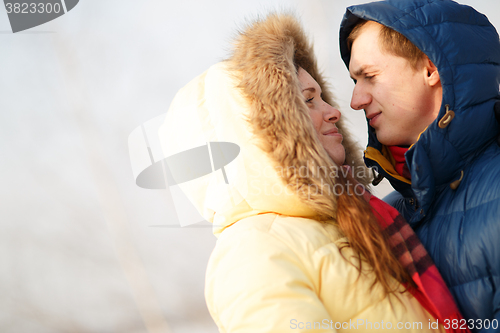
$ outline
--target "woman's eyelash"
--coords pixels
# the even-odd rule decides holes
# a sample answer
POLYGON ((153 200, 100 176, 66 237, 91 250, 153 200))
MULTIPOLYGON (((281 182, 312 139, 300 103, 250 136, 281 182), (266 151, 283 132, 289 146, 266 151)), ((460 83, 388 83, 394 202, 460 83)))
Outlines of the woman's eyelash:
POLYGON ((306 99, 306 103, 313 102, 311 101, 315 98, 313 97, 309 99, 306 99))

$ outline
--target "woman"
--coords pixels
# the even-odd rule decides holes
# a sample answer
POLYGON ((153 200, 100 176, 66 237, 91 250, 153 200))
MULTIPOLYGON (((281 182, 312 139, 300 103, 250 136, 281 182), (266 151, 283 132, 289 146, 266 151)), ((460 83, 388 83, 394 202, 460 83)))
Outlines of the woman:
POLYGON ((250 24, 237 38, 233 55, 228 61, 217 64, 191 82, 178 93, 171 106, 160 134, 165 154, 169 156, 203 145, 210 147, 213 173, 203 176, 196 161, 184 168, 183 173, 192 172, 191 181, 178 184, 204 218, 214 223, 214 233, 219 238, 208 265, 206 279, 206 299, 209 310, 221 332, 266 332, 313 331, 330 332, 354 329, 365 332, 391 328, 409 332, 444 331, 443 322, 437 324, 436 319, 461 319, 450 295, 422 247, 412 248, 407 241, 413 234, 396 213, 365 191, 363 185, 369 181, 356 147, 342 123, 340 114, 318 71, 312 50, 300 26, 292 16, 271 14, 267 19, 250 24), (239 145, 239 153, 217 150, 216 141, 239 145), (440 295, 439 300, 429 294, 429 290, 440 295), (428 280, 439 281, 429 289, 428 280))

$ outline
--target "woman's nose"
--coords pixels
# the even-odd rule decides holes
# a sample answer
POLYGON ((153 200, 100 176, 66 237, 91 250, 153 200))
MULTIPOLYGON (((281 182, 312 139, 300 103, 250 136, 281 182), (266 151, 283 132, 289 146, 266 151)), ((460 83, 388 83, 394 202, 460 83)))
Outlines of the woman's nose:
POLYGON ((361 110, 363 109, 371 103, 371 96, 363 89, 359 83, 358 82, 355 86, 353 91, 350 105, 352 109, 357 110, 361 110))
POLYGON ((341 112, 339 110, 325 102, 324 121, 335 123, 340 120, 341 116, 341 112))

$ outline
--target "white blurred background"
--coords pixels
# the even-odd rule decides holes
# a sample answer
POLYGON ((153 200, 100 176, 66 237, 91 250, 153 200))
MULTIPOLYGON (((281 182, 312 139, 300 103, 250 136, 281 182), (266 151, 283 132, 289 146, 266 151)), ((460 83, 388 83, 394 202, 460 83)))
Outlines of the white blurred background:
MULTIPOLYGON (((209 227, 157 227, 169 224, 172 214, 169 193, 163 190, 146 190, 136 186, 131 169, 127 144, 128 135, 141 124, 165 112, 176 92, 211 65, 227 57, 232 37, 244 21, 277 9, 292 10, 298 15, 313 41, 319 62, 336 95, 344 117, 348 118, 362 148, 366 145, 366 124, 362 112, 350 110, 349 103, 353 84, 339 55, 338 44, 338 28, 346 6, 367 1, 330 0, 186 1, 166 1, 82 0, 74 9, 56 20, 20 33, 12 34, 4 6, 0 11, 0 154, 1 161, 0 212, 0 332, 190 332, 218 332, 206 309, 203 293, 204 275, 207 262, 216 240, 209 227)), ((496 27, 500 27, 500 3, 495 0, 463 1, 487 15, 496 27)), ((383 196, 390 191, 386 183, 375 188, 378 195, 383 196)))

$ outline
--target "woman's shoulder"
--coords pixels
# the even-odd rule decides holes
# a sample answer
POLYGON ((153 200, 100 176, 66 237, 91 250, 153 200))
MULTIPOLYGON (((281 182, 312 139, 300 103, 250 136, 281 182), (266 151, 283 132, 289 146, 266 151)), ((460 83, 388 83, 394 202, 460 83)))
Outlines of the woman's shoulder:
POLYGON ((243 219, 226 228, 220 235, 209 261, 207 269, 207 278, 234 273, 237 269, 272 272, 275 277, 280 275, 295 278, 305 279, 317 289, 320 282, 320 272, 328 270, 325 266, 333 265, 338 269, 356 272, 355 268, 345 260, 344 254, 340 249, 345 240, 336 226, 305 218, 285 216, 276 214, 261 214, 243 219))
POLYGON ((240 220, 224 230, 219 238, 218 243, 239 243, 243 242, 248 244, 253 243, 257 244, 261 247, 267 245, 274 247, 282 247, 291 248, 298 252, 303 252, 308 254, 312 254, 322 247, 332 245, 337 248, 336 244, 345 240, 338 227, 330 223, 321 222, 311 219, 299 217, 286 216, 271 213, 257 215, 240 220))

